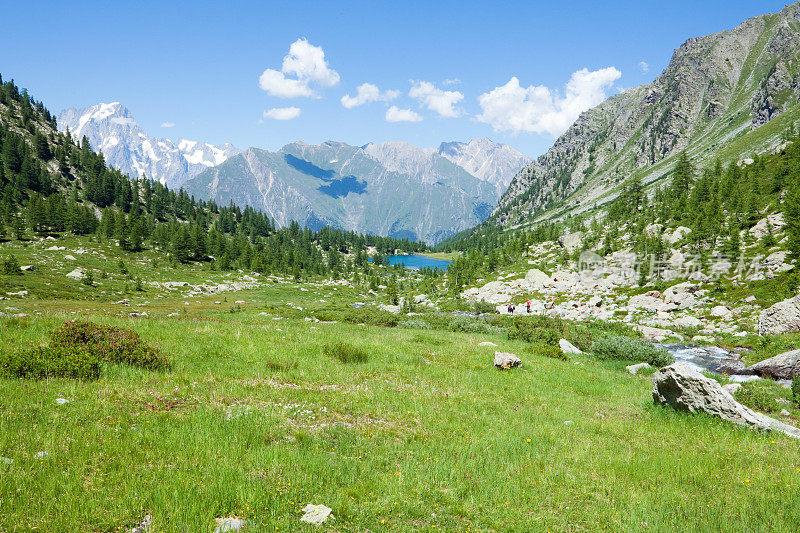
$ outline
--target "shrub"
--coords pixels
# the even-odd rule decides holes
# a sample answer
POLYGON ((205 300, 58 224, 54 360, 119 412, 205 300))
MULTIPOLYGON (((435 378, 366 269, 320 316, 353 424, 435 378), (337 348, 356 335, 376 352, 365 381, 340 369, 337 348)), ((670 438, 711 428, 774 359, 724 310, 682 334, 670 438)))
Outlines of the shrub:
POLYGON ((4 260, 2 264, 2 268, 3 274, 10 275, 21 275, 22 273, 20 266, 16 258, 12 254, 4 260))
POLYGON ((535 355, 545 357, 562 360, 569 360, 568 356, 562 351, 560 347, 547 344, 536 344, 528 347, 528 350, 535 355))
POLYGON ((480 314, 490 313, 494 313, 497 308, 493 305, 482 300, 474 303, 473 308, 474 312, 480 314))
POLYGON ((423 319, 417 318, 408 318, 398 323, 398 327, 408 329, 421 329, 428 330, 432 329, 431 325, 423 319))
POLYGON ((149 347, 137 333, 128 329, 78 321, 69 321, 53 332, 51 346, 57 348, 63 348, 88 351, 96 356, 101 360, 113 363, 125 363, 151 370, 158 370, 170 368, 170 364, 166 357, 159 353, 156 349, 149 347))
POLYGON ((791 389, 794 401, 800 408, 800 376, 795 376, 792 381, 791 389))
POLYGON ((360 348, 344 342, 338 342, 336 343, 329 343, 324 346, 323 351, 328 356, 333 357, 344 363, 363 363, 369 361, 369 356, 367 352, 360 348))
POLYGON ((85 349, 79 349, 49 346, 47 347, 39 347, 25 351, 11 352, 0 354, 0 374, 9 377, 14 377, 34 379, 41 379, 57 377, 65 377, 91 380, 99 378, 101 371, 101 360, 97 355, 85 349))
POLYGON ((782 408, 775 399, 775 392, 768 386, 761 386, 753 382, 745 384, 736 392, 734 396, 737 401, 750 408, 759 411, 767 413, 779 412, 782 408))
POLYGON ((591 351, 598 359, 605 360, 619 360, 641 362, 646 362, 656 367, 662 367, 674 362, 673 357, 665 350, 656 346, 645 340, 622 336, 615 336, 606 338, 600 339, 592 345, 591 351))
POLYGON ((456 315, 450 323, 450 330, 456 332, 491 334, 499 334, 501 330, 497 327, 492 325, 481 319, 472 317, 465 315, 456 315))
POLYGON ((387 327, 396 327, 400 320, 399 316, 390 312, 377 309, 359 309, 353 308, 343 311, 341 317, 343 321, 353 323, 363 323, 369 325, 387 327))

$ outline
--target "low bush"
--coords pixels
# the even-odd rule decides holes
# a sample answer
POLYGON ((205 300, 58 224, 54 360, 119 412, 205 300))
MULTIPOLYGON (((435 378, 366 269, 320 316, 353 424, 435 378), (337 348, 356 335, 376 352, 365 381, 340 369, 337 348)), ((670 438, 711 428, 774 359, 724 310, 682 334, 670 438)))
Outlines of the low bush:
POLYGON ((645 340, 622 336, 615 336, 599 339, 592 345, 591 352, 600 360, 618 360, 638 362, 645 362, 655 367, 661 367, 674 363, 674 358, 665 350, 645 340))
POLYGON ((779 412, 783 407, 776 400, 776 394, 771 383, 766 385, 751 382, 744 384, 741 388, 737 390, 734 396, 737 401, 752 409, 766 413, 772 413, 779 412))
MULTIPOLYGON (((368 325, 386 327, 396 327, 400 320, 399 316, 390 312, 377 309, 359 309, 353 308, 342 311, 340 317, 342 321, 356 324, 363 323, 368 325)), ((316 317, 320 318, 320 313, 317 313, 316 317)))
POLYGON ((457 315, 450 321, 449 330, 456 332, 490 334, 498 334, 502 331, 497 327, 488 323, 482 319, 465 315, 457 315))
POLYGON ((51 334, 52 341, 50 345, 54 348, 59 348, 88 351, 103 361, 114 363, 125 363, 142 368, 152 370, 168 369, 170 365, 169 360, 157 350, 147 345, 136 332, 128 329, 79 321, 68 321, 51 334))
POLYGON ((328 343, 323 348, 323 353, 331 357, 335 358, 344 363, 363 363, 369 361, 369 354, 364 350, 345 342, 339 342, 335 343, 328 343))
POLYGON ((2 270, 3 274, 10 275, 21 275, 22 273, 20 266, 15 257, 12 255, 4 259, 2 263, 2 270))
POLYGON ((482 300, 474 303, 473 308, 474 312, 479 314, 490 313, 495 313, 496 309, 495 305, 486 302, 482 300))
POLYGON ((7 377, 15 377, 33 379, 42 379, 58 377, 71 378, 76 378, 84 380, 91 380, 99 378, 101 371, 101 360, 96 354, 84 349, 47 346, 34 348, 29 350, 0 354, 0 375, 7 377))
POLYGON ((563 352, 559 346, 555 346, 548 344, 535 344, 528 347, 528 351, 535 355, 554 359, 565 360, 569 360, 568 356, 563 352))
POLYGON ((423 319, 417 318, 406 318, 398 323, 398 327, 406 329, 421 329, 428 330, 432 329, 431 325, 423 319))
POLYGON ((800 407, 800 376, 795 376, 792 381, 791 389, 793 397, 794 402, 800 407))

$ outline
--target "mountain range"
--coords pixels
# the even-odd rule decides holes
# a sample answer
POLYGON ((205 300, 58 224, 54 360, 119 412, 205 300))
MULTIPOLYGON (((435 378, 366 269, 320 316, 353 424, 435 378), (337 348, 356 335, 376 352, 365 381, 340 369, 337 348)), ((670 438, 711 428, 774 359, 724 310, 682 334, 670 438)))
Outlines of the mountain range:
POLYGON ((86 136, 92 147, 101 151, 109 164, 134 178, 144 175, 176 189, 182 187, 198 198, 214 200, 221 204, 249 205, 267 213, 281 226, 295 220, 314 229, 328 225, 361 232, 435 242, 480 223, 489 215, 516 172, 532 160, 510 147, 484 138, 463 142, 443 142, 438 149, 422 148, 403 142, 372 143, 358 147, 332 141, 317 145, 294 142, 274 153, 252 147, 242 152, 229 143, 218 146, 182 139, 176 141, 151 137, 140 128, 127 108, 118 103, 102 103, 83 109, 68 108, 57 115, 58 127, 79 139, 86 136))
POLYGON ((795 3, 774 14, 766 14, 749 19, 735 29, 688 40, 675 51, 667 68, 650 84, 627 90, 584 112, 547 152, 518 173, 493 214, 494 221, 507 226, 514 226, 545 217, 549 218, 589 210, 614 198, 627 178, 638 177, 645 184, 659 183, 668 177, 680 152, 685 151, 697 165, 705 165, 718 158, 724 162, 736 161, 753 153, 765 152, 781 144, 789 131, 793 131, 800 115, 800 4, 795 3))
POLYGON ((78 140, 86 136, 93 148, 102 152, 109 165, 134 178, 138 178, 143 175, 177 189, 190 179, 209 167, 220 164, 240 151, 229 143, 217 146, 206 143, 184 139, 172 140, 152 137, 145 133, 134 120, 129 110, 118 102, 97 104, 83 109, 71 108, 61 111, 57 117, 58 130, 63 131, 69 130, 72 136, 78 140))

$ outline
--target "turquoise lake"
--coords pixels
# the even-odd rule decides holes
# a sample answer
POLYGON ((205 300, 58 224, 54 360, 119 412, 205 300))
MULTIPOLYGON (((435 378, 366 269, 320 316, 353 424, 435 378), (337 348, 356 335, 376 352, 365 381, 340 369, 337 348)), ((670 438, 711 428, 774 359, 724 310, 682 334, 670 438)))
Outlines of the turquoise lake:
POLYGON ((431 258, 422 255, 418 255, 389 255, 384 257, 388 260, 389 265, 394 265, 399 263, 403 263, 407 269, 436 268, 446 270, 451 261, 431 258))

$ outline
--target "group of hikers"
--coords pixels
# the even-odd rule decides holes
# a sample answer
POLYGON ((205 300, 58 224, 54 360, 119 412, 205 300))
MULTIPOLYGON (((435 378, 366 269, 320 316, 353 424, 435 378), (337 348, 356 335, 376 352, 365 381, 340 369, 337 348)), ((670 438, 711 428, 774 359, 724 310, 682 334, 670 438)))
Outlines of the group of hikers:
MULTIPOLYGON (((507 309, 507 313, 513 315, 516 309, 516 307, 513 303, 509 303, 507 309)), ((545 309, 549 310, 555 308, 555 298, 553 301, 544 305, 545 309)), ((530 299, 525 302, 526 313, 529 314, 531 313, 531 303, 530 299)))

